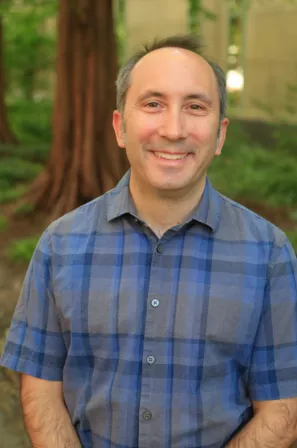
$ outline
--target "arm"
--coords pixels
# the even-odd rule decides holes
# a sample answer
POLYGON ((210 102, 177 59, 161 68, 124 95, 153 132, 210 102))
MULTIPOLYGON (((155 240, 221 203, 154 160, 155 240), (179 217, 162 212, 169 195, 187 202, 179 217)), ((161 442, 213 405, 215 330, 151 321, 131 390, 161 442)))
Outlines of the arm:
POLYGON ((49 381, 36 378, 35 377, 23 374, 21 377, 21 400, 23 409, 25 425, 31 440, 33 448, 80 448, 81 445, 66 408, 64 402, 62 390, 62 382, 58 381, 49 381))
POLYGON ((230 443, 226 445, 226 448, 289 448, 293 442, 297 439, 297 398, 276 400, 258 402, 253 402, 254 416, 250 422, 240 431, 230 443))
POLYGON ((256 336, 254 342, 249 372, 248 387, 249 395, 253 401, 254 416, 250 421, 226 446, 230 448, 288 448, 297 438, 297 350, 297 322, 296 318, 297 308, 297 260, 291 245, 284 234, 277 233, 276 243, 272 246, 263 300, 263 306, 256 336))

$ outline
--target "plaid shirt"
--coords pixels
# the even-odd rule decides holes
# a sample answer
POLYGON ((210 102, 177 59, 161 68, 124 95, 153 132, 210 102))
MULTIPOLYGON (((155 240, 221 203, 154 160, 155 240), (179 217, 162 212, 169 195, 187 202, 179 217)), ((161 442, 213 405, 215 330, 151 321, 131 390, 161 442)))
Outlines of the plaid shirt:
POLYGON ((295 255, 284 233, 271 224, 240 205, 222 196, 207 182, 200 204, 186 223, 168 230, 159 240, 146 225, 139 220, 129 192, 129 172, 114 190, 68 214, 52 224, 42 236, 31 262, 15 312, 2 359, 2 365, 40 378, 63 381, 66 405, 83 447, 136 448, 221 448, 252 416, 252 400, 270 400, 297 396, 297 345, 296 292, 297 268, 295 255))

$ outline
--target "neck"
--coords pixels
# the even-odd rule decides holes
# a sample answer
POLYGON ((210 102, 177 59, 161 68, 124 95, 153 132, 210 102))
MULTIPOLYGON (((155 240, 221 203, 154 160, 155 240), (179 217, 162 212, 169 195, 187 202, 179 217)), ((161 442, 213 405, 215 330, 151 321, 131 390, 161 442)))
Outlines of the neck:
POLYGON ((169 229, 186 221, 186 220, 200 202, 205 187, 206 179, 206 175, 201 179, 200 183, 195 185, 193 189, 189 191, 160 192, 151 188, 147 188, 141 183, 137 181, 131 171, 130 186, 130 192, 140 219, 144 221, 159 238, 169 229))

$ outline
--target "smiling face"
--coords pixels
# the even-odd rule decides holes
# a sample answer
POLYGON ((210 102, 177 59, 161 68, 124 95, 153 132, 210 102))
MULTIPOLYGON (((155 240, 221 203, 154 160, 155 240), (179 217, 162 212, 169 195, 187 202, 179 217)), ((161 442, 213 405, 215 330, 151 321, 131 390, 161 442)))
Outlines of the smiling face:
POLYGON ((114 111, 113 124, 119 146, 125 148, 131 167, 131 184, 137 184, 158 194, 187 194, 205 182, 206 171, 214 156, 220 154, 225 138, 228 120, 219 121, 220 102, 216 78, 210 65, 201 57, 190 51, 176 48, 162 48, 149 53, 140 60, 132 70, 129 87, 126 98, 124 117, 118 111, 114 111))

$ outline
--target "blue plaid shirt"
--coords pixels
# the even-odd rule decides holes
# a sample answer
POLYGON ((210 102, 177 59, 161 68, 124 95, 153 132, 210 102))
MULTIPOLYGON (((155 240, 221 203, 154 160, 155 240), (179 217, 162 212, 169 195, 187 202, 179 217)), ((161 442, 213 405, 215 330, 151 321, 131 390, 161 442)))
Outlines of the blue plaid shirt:
POLYGON ((50 225, 41 238, 31 262, 15 312, 2 359, 2 364, 12 369, 45 379, 63 381, 65 402, 83 447, 136 448, 217 448, 223 445, 252 418, 252 400, 270 400, 297 396, 297 345, 296 292, 297 268, 295 255, 284 233, 270 223, 238 204, 222 196, 207 182, 201 202, 188 221, 167 231, 159 240, 147 226, 139 220, 129 192, 129 172, 114 190, 68 214, 50 225))

